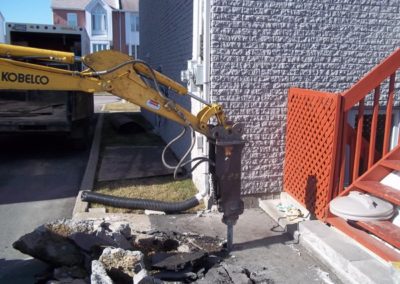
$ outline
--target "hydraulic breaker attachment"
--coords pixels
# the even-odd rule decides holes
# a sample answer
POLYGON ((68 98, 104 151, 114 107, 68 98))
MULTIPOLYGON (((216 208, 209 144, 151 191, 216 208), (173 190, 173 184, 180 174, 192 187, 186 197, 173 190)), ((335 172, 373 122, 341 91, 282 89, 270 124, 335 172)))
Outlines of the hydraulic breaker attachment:
POLYGON ((210 142, 210 158, 215 164, 210 166, 210 172, 212 175, 212 179, 215 197, 217 203, 219 212, 223 213, 222 222, 227 225, 227 250, 231 251, 233 243, 233 227, 244 210, 244 205, 241 199, 241 153, 244 146, 245 142, 241 137, 244 127, 240 124, 234 124, 230 130, 222 127, 216 127, 212 130, 212 134, 215 140, 210 142))

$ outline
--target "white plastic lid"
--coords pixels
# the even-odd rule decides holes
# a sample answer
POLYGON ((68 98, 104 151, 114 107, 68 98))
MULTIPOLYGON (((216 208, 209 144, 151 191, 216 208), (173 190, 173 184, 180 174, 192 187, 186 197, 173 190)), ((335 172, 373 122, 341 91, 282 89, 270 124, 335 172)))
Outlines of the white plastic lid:
POLYGON ((385 220, 389 219, 393 216, 394 210, 394 206, 390 203, 374 196, 356 191, 352 191, 346 196, 337 197, 330 202, 330 209, 331 213, 339 217, 349 220, 359 221, 378 220, 385 220))

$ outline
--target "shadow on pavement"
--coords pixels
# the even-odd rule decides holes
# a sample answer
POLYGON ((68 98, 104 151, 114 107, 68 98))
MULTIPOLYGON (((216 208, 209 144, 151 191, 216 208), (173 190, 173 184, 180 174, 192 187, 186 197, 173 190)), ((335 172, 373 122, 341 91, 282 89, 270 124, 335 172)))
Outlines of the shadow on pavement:
POLYGON ((70 197, 75 197, 78 191, 80 182, 88 159, 89 149, 81 150, 74 149, 68 141, 65 136, 44 134, 32 134, 4 135, 0 135, 0 204, 6 204, 35 201, 59 199, 70 197))
POLYGON ((35 259, 17 260, 10 260, 0 259, 0 284, 7 284, 11 283, 16 284, 35 283, 35 276, 42 273, 47 269, 48 269, 48 265, 40 261, 35 259))
POLYGON ((291 241, 292 239, 289 234, 283 233, 282 235, 278 235, 270 236, 263 238, 234 244, 232 251, 239 251, 256 248, 263 247, 267 247, 274 244, 286 244, 287 241, 291 241))

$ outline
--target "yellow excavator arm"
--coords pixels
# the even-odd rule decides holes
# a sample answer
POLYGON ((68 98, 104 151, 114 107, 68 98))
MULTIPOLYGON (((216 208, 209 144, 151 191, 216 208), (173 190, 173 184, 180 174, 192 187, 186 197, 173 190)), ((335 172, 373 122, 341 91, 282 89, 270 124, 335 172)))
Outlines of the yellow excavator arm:
MULTIPOLYGON (((49 90, 82 91, 90 93, 106 91, 170 120, 174 121, 192 130, 192 143, 194 134, 193 130, 205 135, 210 142, 209 157, 203 157, 195 158, 189 161, 183 161, 190 153, 190 148, 175 168, 175 175, 178 168, 196 162, 193 169, 200 163, 205 161, 209 162, 209 169, 212 176, 213 198, 218 205, 219 211, 224 213, 222 221, 228 225, 228 249, 232 247, 233 227, 243 210, 243 203, 240 197, 241 179, 241 152, 245 142, 241 138, 243 130, 242 125, 228 122, 221 105, 209 103, 190 93, 185 87, 164 75, 154 70, 146 63, 119 52, 110 50, 97 52, 77 59, 72 53, 0 44, 0 90, 49 90), (165 95, 160 88, 160 84, 180 95, 189 96, 204 103, 203 109, 195 115, 165 95), (69 64, 80 61, 88 68, 83 71, 71 71, 36 63, 41 61, 46 61, 69 64), (209 123, 213 117, 213 124, 209 123)), ((84 199, 90 201, 121 207, 127 207, 134 203, 135 208, 145 209, 143 204, 155 206, 147 209, 157 210, 161 205, 162 211, 175 212, 197 204, 202 196, 197 196, 178 205, 155 201, 129 200, 86 192, 84 199)), ((167 147, 176 140, 174 138, 167 147)))
POLYGON ((60 90, 94 92, 106 91, 159 115, 183 125, 191 125, 195 131, 211 137, 210 129, 208 124, 211 117, 215 117, 219 125, 225 128, 231 128, 226 122, 224 113, 221 106, 217 104, 206 104, 198 114, 194 115, 184 108, 163 95, 157 85, 162 85, 181 95, 188 95, 189 93, 185 87, 164 75, 152 69, 144 62, 136 60, 125 54, 111 50, 102 51, 87 55, 80 60, 90 69, 80 72, 72 71, 19 61, 22 59, 52 61, 73 64, 76 58, 73 53, 55 51, 1 44, 0 49, 0 63, 1 68, 0 89, 27 90, 60 90), (144 76, 150 80, 143 80, 144 76))

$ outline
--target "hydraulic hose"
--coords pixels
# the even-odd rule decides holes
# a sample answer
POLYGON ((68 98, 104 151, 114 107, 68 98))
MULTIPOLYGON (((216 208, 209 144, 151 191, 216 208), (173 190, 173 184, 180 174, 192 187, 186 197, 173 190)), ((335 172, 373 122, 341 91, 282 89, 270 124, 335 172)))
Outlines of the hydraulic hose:
POLYGON ((198 205, 200 200, 203 196, 199 194, 189 199, 183 201, 177 202, 167 202, 155 200, 118 197, 87 191, 83 191, 81 196, 81 200, 86 202, 90 202, 97 203, 114 207, 132 209, 140 209, 145 210, 145 209, 157 211, 162 211, 166 213, 176 213, 184 211, 194 207, 198 205))

